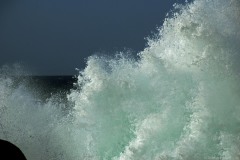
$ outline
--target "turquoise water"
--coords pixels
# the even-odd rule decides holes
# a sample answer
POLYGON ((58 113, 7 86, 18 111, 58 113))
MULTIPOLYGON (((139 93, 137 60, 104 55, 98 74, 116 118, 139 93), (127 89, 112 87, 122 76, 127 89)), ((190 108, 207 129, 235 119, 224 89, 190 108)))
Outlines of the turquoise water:
POLYGON ((11 141, 20 147, 28 159, 85 160, 174 160, 235 160, 240 159, 240 96, 239 74, 240 46, 240 0, 195 0, 194 2, 185 6, 175 5, 175 12, 167 18, 162 26, 153 38, 149 38, 147 47, 139 54, 139 60, 132 59, 127 53, 119 53, 113 58, 94 56, 88 58, 86 68, 79 73, 76 88, 67 95, 67 102, 63 102, 56 94, 46 101, 41 101, 26 87, 26 83, 13 87, 13 79, 8 74, 12 72, 19 74, 18 70, 12 71, 1 69, 0 84, 0 138, 11 141))

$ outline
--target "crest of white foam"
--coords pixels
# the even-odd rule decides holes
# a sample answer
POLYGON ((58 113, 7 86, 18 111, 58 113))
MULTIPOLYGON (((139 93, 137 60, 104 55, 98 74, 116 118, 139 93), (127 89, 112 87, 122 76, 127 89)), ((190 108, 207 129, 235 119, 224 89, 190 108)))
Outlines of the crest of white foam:
POLYGON ((143 60, 153 58, 157 59, 164 64, 167 68, 172 66, 179 69, 186 71, 207 70, 212 69, 224 70, 231 66, 231 63, 234 58, 239 57, 239 47, 238 43, 240 40, 240 36, 239 1, 235 0, 228 1, 202 0, 195 0, 193 3, 182 8, 179 13, 175 13, 172 18, 166 19, 163 26, 159 31, 159 38, 149 41, 149 47, 144 50, 141 54, 143 60))

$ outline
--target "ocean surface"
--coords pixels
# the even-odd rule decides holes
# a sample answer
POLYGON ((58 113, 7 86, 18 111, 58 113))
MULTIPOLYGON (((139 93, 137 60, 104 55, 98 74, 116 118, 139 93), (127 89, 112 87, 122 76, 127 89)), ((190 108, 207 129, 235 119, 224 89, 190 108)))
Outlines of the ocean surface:
POLYGON ((240 160, 240 154, 240 44, 240 0, 196 0, 189 4, 184 5, 175 5, 173 10, 168 14, 164 23, 152 37, 148 38, 147 47, 139 53, 137 59, 131 57, 131 53, 119 52, 112 57, 104 56, 89 56, 85 69, 80 71, 75 77, 37 77, 23 76, 27 73, 18 67, 10 66, 5 66, 0 69, 0 138, 10 141, 18 146, 29 160, 240 160))

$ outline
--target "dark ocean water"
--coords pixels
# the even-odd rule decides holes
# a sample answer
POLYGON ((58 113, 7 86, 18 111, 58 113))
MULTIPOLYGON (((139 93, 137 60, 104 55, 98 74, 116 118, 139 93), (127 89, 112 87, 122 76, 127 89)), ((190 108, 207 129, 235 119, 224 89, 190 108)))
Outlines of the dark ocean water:
POLYGON ((42 98, 42 100, 47 100, 45 99, 51 98, 52 95, 56 95, 56 94, 62 97, 62 98, 66 98, 66 94, 70 93, 71 88, 72 89, 75 89, 76 87, 75 83, 77 83, 77 77, 72 75, 73 76, 67 75, 69 76, 15 76, 14 80, 14 84, 15 86, 19 86, 19 84, 23 84, 29 88, 31 90, 36 93, 38 93, 38 96, 42 98))

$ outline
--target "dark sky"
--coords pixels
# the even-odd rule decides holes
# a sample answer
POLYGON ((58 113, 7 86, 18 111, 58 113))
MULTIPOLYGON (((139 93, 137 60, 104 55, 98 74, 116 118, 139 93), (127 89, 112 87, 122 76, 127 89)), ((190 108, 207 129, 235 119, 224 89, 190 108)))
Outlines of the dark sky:
POLYGON ((166 13, 172 9, 172 5, 176 2, 184 2, 184 0, 117 0, 0 0, 0 65, 21 62, 31 69, 37 74, 42 75, 69 75, 76 74, 75 68, 83 69, 85 66, 86 58, 98 52, 106 54, 114 54, 115 51, 122 51, 124 48, 133 50, 136 53, 144 49, 146 42, 145 38, 152 34, 152 32, 156 32, 156 27, 161 26, 165 17, 166 13))

